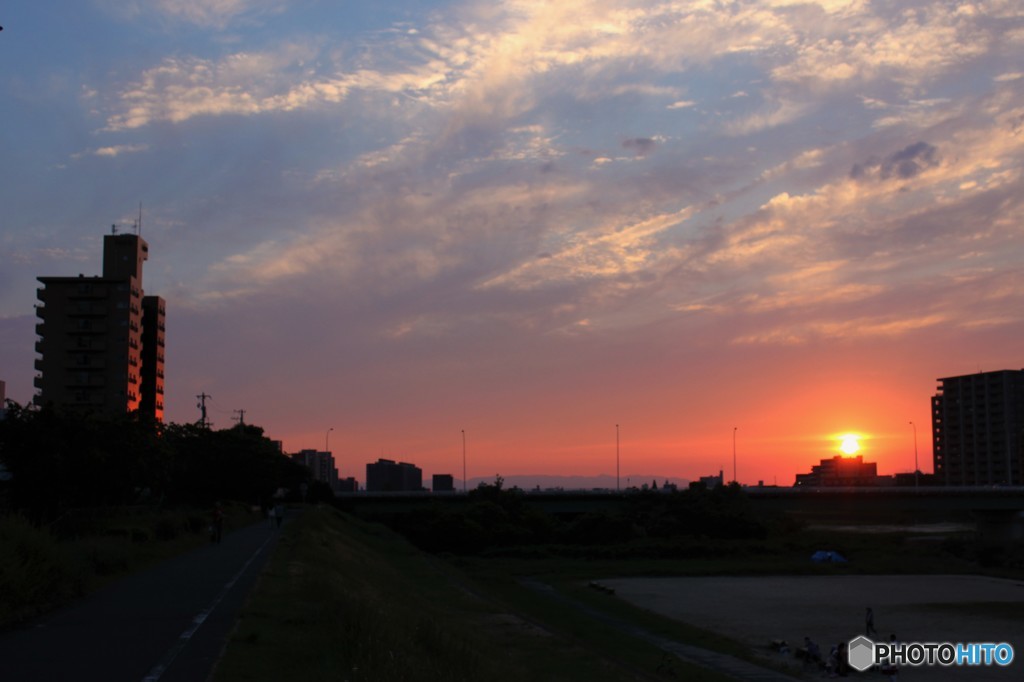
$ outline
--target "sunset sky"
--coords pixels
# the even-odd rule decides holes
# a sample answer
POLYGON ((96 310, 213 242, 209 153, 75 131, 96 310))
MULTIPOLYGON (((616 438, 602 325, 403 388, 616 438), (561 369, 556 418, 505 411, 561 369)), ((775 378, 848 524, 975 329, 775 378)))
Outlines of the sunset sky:
POLYGON ((115 223, 127 231, 143 203, 142 235, 151 246, 143 286, 167 300, 167 420, 196 421, 196 396, 205 391, 214 427, 228 427, 236 409, 291 451, 330 444, 343 475, 365 480, 365 463, 383 455, 461 478, 463 429, 470 477, 527 474, 614 474, 618 423, 622 476, 694 477, 731 470, 735 433, 739 481, 787 484, 821 458, 840 454, 840 433, 863 433, 860 452, 885 475, 914 469, 914 421, 922 470, 931 471, 930 399, 940 377, 1024 367, 1024 4, 1017 0, 963 2, 558 0, 357 3, 332 0, 61 0, 3 4, 0 11, 0 375, 13 401, 32 399, 36 277, 100 273, 102 238, 115 223))

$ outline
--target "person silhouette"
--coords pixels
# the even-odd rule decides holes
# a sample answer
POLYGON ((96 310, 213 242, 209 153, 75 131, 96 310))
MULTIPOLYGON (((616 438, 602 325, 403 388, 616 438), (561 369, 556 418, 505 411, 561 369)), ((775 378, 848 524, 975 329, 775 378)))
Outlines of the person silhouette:
POLYGON ((224 515, 222 504, 218 501, 215 505, 212 516, 211 533, 211 542, 215 544, 220 544, 223 535, 224 515))
POLYGON ((865 625, 866 635, 870 636, 873 634, 878 634, 874 624, 874 616, 872 607, 867 607, 865 617, 865 625))

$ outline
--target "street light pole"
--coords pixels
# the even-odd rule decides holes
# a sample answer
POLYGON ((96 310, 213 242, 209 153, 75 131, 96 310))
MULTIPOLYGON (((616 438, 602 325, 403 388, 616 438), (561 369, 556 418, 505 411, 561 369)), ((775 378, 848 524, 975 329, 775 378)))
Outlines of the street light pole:
POLYGON ((616 488, 617 492, 620 492, 620 447, 619 428, 619 424, 616 424, 616 488))
POLYGON ((917 436, 916 425, 912 420, 908 423, 913 427, 914 441, 915 469, 915 487, 919 487, 919 474, 918 455, 917 436))
POLYGON ((466 437, 464 428, 461 432, 462 436, 463 454, 463 481, 464 495, 467 491, 466 468, 466 437))
POLYGON ((325 438, 325 452, 330 452, 329 445, 329 438, 330 432, 334 430, 332 426, 331 428, 330 428, 326 431, 325 438))
POLYGON ((737 435, 738 427, 734 427, 733 432, 733 482, 738 484, 737 471, 737 435))

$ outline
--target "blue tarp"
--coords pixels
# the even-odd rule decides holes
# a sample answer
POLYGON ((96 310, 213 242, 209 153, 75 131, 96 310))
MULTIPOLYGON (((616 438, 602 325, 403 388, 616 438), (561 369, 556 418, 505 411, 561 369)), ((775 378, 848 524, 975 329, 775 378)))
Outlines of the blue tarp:
POLYGON ((811 560, 820 563, 844 563, 848 561, 845 558, 837 552, 833 551, 819 550, 812 555, 811 560))

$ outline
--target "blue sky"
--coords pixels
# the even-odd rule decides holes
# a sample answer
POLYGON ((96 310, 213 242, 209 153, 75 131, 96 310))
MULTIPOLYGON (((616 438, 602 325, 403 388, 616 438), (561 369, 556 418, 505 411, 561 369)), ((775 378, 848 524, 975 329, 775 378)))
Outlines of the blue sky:
POLYGON ((379 4, 272 0, 84 0, 10 5, 0 10, 0 200, 0 378, 19 403, 31 398, 36 276, 99 273, 101 239, 113 223, 129 229, 142 202, 149 253, 144 288, 168 299, 168 419, 195 420, 194 395, 210 393, 223 427, 238 408, 291 449, 320 446, 327 430, 348 474, 380 454, 416 461, 429 473, 458 468, 462 428, 473 435, 481 474, 608 472, 607 453, 619 422, 636 471, 686 477, 707 474, 731 456, 732 428, 740 425, 749 479, 785 480, 831 452, 828 437, 838 429, 871 433, 882 472, 905 470, 910 420, 925 426, 936 377, 1022 366, 1022 163, 1024 143, 1024 10, 1018 2, 869 2, 862 0, 731 2, 415 2, 379 4))

